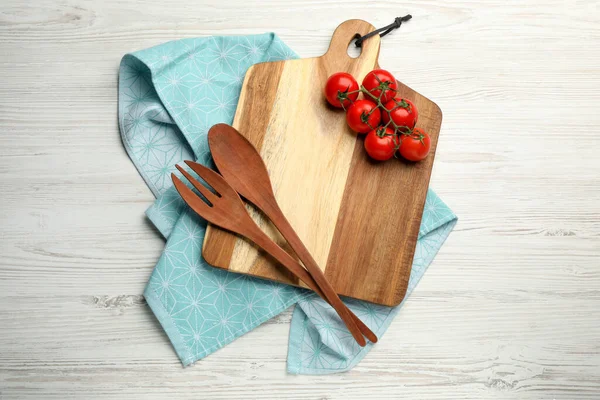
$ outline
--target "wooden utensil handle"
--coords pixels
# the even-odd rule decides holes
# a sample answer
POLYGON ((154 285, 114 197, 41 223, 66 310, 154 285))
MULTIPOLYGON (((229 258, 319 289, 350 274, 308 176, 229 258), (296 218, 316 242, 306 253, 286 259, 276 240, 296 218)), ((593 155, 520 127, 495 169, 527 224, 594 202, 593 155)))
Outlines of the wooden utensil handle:
POLYGON ((292 257, 263 232, 258 227, 243 235, 263 249, 283 265, 298 278, 305 282, 309 288, 316 292, 321 297, 333 307, 347 327, 350 332, 360 346, 364 347, 366 342, 361 331, 358 327, 358 324, 364 325, 361 320, 349 310, 329 285, 329 289, 333 294, 326 295, 328 289, 322 290, 322 286, 318 285, 314 278, 292 257))
MULTIPOLYGON (((275 225, 305 266, 311 276, 320 287, 327 297, 326 301, 339 301, 343 307, 348 308, 341 300, 306 247, 293 228, 277 204, 271 203, 263 211, 275 225)), ((376 343, 378 340, 377 336, 358 318, 353 314, 355 321, 361 331, 372 343, 376 343)))

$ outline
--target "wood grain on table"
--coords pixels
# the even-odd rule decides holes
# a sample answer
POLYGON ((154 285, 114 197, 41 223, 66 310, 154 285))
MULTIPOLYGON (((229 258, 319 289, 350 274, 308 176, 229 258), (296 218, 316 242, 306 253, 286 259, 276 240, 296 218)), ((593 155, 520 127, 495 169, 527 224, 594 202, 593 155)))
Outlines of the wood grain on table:
POLYGON ((597 399, 600 395, 600 135, 600 54, 600 22, 598 1, 428 2, 263 1, 259 8, 242 1, 178 2, 17 0, 1 6, 0 15, 0 370, 0 399, 212 398, 333 399, 367 398, 480 399, 597 399), (127 157, 120 141, 116 120, 117 67, 123 54, 178 38, 274 31, 302 57, 320 56, 326 49, 333 30, 341 20, 360 17, 379 27, 408 12, 415 18, 382 40, 380 62, 406 84, 435 101, 445 113, 431 185, 461 219, 423 279, 379 343, 352 372, 332 376, 291 376, 284 372, 290 315, 289 310, 191 367, 183 370, 171 346, 140 295, 165 242, 142 215, 153 198, 127 157))

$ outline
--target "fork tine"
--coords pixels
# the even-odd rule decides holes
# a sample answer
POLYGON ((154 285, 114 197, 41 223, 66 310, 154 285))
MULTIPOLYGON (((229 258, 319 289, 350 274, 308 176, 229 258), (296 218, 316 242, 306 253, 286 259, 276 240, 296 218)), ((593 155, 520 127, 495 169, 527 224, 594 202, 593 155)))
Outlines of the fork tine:
MULTIPOLYGON (((206 187, 189 174, 188 172, 178 165, 176 167, 187 179, 212 205, 219 198, 206 187)), ((207 181, 209 184, 211 183, 207 181)))
POLYGON ((226 182, 224 178, 213 170, 193 161, 185 160, 184 162, 195 172, 212 187, 215 191, 221 195, 227 194, 228 189, 233 190, 234 189, 230 189, 230 185, 226 182))
POLYGON ((211 211, 211 207, 202 199, 198 196, 186 185, 174 174, 172 172, 171 177, 175 187, 184 201, 197 213, 205 219, 208 220, 207 216, 211 211))

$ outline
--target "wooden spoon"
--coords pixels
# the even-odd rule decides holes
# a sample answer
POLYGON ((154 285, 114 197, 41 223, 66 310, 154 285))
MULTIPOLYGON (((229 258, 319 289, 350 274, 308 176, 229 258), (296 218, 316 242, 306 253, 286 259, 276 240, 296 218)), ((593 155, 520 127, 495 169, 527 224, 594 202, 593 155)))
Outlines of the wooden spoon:
POLYGON ((327 300, 334 308, 352 332, 352 326, 356 327, 373 343, 377 343, 377 336, 354 314, 347 307, 341 300, 317 264, 284 215, 276 201, 266 166, 259 153, 249 141, 234 128, 226 124, 218 124, 209 129, 208 140, 212 156, 221 174, 237 192, 265 213, 278 229, 305 266, 308 271, 325 295, 327 300))

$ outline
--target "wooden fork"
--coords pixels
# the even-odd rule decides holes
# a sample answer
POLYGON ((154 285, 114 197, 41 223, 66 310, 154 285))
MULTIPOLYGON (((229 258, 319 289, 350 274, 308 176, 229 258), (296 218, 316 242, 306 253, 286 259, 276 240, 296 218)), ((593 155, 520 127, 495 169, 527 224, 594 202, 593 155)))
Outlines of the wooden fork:
POLYGON ((195 172, 209 185, 215 190, 216 194, 194 178, 185 170, 178 165, 175 166, 202 195, 204 199, 197 195, 176 176, 171 175, 175 187, 185 202, 198 214, 208 221, 227 230, 240 234, 250 240, 263 249, 283 265, 293 274, 301 280, 334 308, 358 344, 362 347, 366 346, 366 341, 356 323, 357 318, 336 296, 340 303, 334 301, 330 302, 310 274, 292 257, 263 232, 251 218, 237 192, 225 181, 223 177, 214 171, 199 164, 196 164, 195 172))

